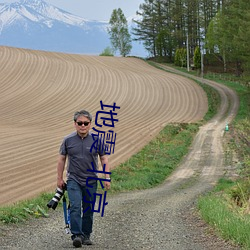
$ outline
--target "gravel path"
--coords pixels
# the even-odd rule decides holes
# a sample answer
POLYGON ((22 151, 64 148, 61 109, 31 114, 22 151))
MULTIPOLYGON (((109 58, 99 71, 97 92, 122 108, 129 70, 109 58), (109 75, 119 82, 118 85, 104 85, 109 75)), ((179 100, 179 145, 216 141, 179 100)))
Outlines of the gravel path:
MULTIPOLYGON (((163 184, 158 187, 148 190, 125 193, 107 197, 108 205, 105 209, 104 218, 97 214, 95 216, 94 232, 91 238, 96 245, 90 246, 83 246, 83 248, 96 249, 115 249, 119 250, 136 249, 174 249, 178 250, 227 249, 240 249, 240 248, 222 240, 215 236, 209 228, 199 217, 195 208, 198 196, 210 189, 224 172, 223 160, 222 139, 225 123, 232 120, 237 111, 238 105, 238 98, 230 89, 209 81, 206 83, 215 87, 220 93, 222 100, 220 109, 215 118, 201 128, 192 145, 190 152, 185 158, 180 166, 163 184)), ((72 249, 72 243, 69 236, 64 233, 63 211, 59 208, 55 211, 50 211, 49 218, 33 220, 22 226, 5 226, 1 228, 1 234, 0 249, 6 249, 72 249)))

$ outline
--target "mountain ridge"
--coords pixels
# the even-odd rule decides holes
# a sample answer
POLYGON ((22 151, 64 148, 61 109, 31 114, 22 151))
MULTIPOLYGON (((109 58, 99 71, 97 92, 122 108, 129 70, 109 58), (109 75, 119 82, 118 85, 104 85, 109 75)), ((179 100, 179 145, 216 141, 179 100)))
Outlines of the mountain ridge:
MULTIPOLYGON (((42 0, 22 0, 19 2, 10 3, 4 4, 0 4, 0 17, 2 14, 6 14, 8 21, 8 13, 10 19, 14 16, 13 20, 17 19, 26 18, 31 21, 35 21, 34 22, 42 20, 54 20, 64 22, 72 25, 76 25, 81 26, 84 22, 88 21, 86 19, 79 17, 61 9, 49 4, 46 2, 42 0)), ((2 23, 2 27, 6 25, 6 20, 5 21, 5 23, 2 23)), ((6 18, 1 18, 1 20, 4 19, 6 18)))

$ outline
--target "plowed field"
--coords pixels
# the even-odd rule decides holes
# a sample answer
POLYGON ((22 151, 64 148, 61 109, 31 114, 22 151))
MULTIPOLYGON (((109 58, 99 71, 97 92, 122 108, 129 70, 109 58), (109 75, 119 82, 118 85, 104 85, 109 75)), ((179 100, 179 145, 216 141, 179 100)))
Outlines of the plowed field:
MULTIPOLYGON (((12 203, 23 199, 32 197, 44 191, 53 191, 56 186, 56 170, 58 150, 63 137, 74 130, 73 121, 73 113, 78 110, 85 109, 91 112, 95 116, 96 112, 101 110, 100 101, 110 106, 115 102, 120 109, 116 118, 120 120, 115 125, 114 130, 117 134, 114 153, 110 157, 111 169, 115 167, 140 149, 160 131, 165 124, 172 122, 192 122, 202 119, 207 110, 207 99, 203 90, 194 82, 184 77, 164 72, 149 65, 142 60, 135 58, 101 57, 97 56, 74 55, 0 47, 0 185, 0 205, 12 203)), ((95 118, 91 126, 95 128, 95 118)), ((106 132, 110 127, 103 128, 106 132)))

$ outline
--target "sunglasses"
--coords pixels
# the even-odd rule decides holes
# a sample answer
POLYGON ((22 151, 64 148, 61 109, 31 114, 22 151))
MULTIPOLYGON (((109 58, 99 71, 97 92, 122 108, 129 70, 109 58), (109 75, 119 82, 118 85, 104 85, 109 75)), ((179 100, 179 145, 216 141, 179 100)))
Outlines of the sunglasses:
POLYGON ((83 126, 81 125, 88 126, 90 122, 84 122, 78 121, 80 122, 76 122, 78 126, 83 126))

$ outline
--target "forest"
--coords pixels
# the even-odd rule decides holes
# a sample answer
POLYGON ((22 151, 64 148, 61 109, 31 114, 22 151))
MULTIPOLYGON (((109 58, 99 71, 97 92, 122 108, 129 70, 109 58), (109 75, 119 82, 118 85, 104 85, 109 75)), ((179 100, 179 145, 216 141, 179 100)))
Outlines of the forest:
POLYGON ((146 0, 139 7, 137 14, 139 18, 133 21, 135 25, 132 32, 134 36, 134 40, 141 41, 152 58, 165 62, 173 63, 178 66, 187 67, 187 61, 189 66, 196 68, 200 68, 203 62, 206 68, 211 67, 218 72, 227 72, 232 73, 249 81, 250 69, 250 48, 249 44, 250 32, 250 0, 146 0))

